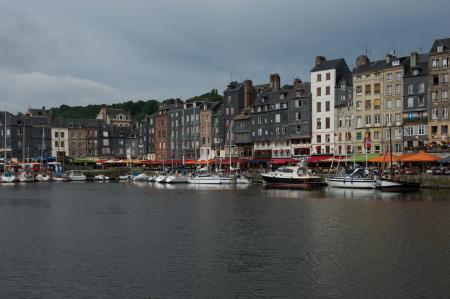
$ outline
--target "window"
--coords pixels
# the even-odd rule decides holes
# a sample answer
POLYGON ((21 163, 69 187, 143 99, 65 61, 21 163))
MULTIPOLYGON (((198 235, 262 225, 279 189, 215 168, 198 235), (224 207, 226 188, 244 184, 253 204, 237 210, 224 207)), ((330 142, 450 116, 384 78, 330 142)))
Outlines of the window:
POLYGON ((401 99, 396 99, 395 102, 395 106, 397 109, 401 108, 401 99))
POLYGON ((321 96, 321 88, 319 87, 318 86, 316 94, 317 96, 321 96))
POLYGON ((386 115, 386 125, 391 125, 391 114, 389 113, 387 114, 386 115))
POLYGON ((57 131, 55 131, 54 136, 55 138, 59 138, 59 135, 57 131))
POLYGON ((421 125, 419 125, 418 128, 418 134, 420 135, 424 135, 425 133, 425 126, 421 125))
POLYGON ((441 94, 441 97, 443 101, 448 101, 448 92, 447 90, 443 90, 441 94))
POLYGON ((316 123, 317 126, 316 127, 317 129, 321 129, 321 118, 317 118, 316 123))
POLYGON ((296 112, 295 115, 295 120, 300 120, 301 118, 301 112, 296 112))
POLYGON ((418 85, 418 89, 419 93, 424 93, 425 91, 425 83, 421 83, 418 85))
POLYGON ((407 86, 408 94, 412 94, 413 92, 413 86, 414 85, 410 84, 407 86))
POLYGON ((374 92, 375 94, 379 94, 380 92, 380 83, 375 83, 374 86, 374 92))
POLYGON ((431 97, 432 101, 437 101, 438 93, 437 91, 434 91, 431 93, 431 97))
POLYGON ((361 95, 362 93, 362 86, 356 86, 356 95, 361 95))
POLYGON ((60 146, 63 147, 64 147, 64 141, 61 141, 61 142, 60 146))
POLYGON ((328 117, 326 117, 325 122, 326 120, 325 127, 327 129, 331 128, 330 127, 330 118, 328 117))
POLYGON ((371 100, 366 100, 365 103, 365 110, 370 110, 371 108, 371 100))
POLYGON ((438 45, 437 48, 437 52, 443 52, 444 48, 443 45, 438 45))
POLYGON ((431 116, 432 119, 434 120, 438 119, 438 114, 437 107, 432 107, 431 116))
POLYGON ((433 75, 432 78, 432 84, 434 85, 438 85, 439 83, 439 76, 437 75, 433 75))
POLYGON ((392 87, 393 86, 389 85, 387 87, 387 93, 388 95, 392 95, 392 87))
POLYGON ((388 73, 387 76, 387 81, 392 81, 392 73, 388 73))
POLYGON ((362 110, 362 101, 357 101, 356 104, 356 110, 362 110))
POLYGON ((392 109, 393 108, 392 105, 392 100, 387 100, 386 103, 386 108, 388 109, 392 109))
POLYGON ((55 141, 55 147, 59 147, 59 142, 57 141, 55 141))
POLYGON ((375 114, 374 117, 374 121, 375 125, 379 125, 380 123, 380 115, 379 114, 375 114))
POLYGON ((443 107, 442 110, 442 118, 444 119, 448 119, 448 109, 447 107, 443 107))
MULTIPOLYGON (((395 151, 398 153, 402 152, 402 145, 400 144, 395 144, 395 151)), ((398 138, 396 139, 398 139, 402 138, 400 137, 398 138)))
POLYGON ((357 116, 356 122, 356 126, 359 127, 363 126, 362 125, 362 120, 361 116, 357 116))
POLYGON ((396 76, 396 80, 400 80, 401 78, 401 72, 398 72, 394 75, 396 76))
POLYGON ((321 143, 321 135, 320 134, 316 136, 316 141, 317 143, 321 143))
POLYGON ((396 88, 395 92, 397 93, 395 94, 400 94, 401 92, 401 85, 400 84, 396 84, 395 88, 396 88))
POLYGON ((331 142, 330 135, 331 134, 326 134, 325 137, 325 141, 326 143, 330 143, 331 142))
POLYGON ((418 105, 420 106, 424 106, 425 105, 424 100, 424 96, 419 96, 418 99, 418 105))
POLYGON ((366 126, 370 126, 371 124, 371 116, 370 115, 366 115, 365 118, 365 120, 366 126))
POLYGON ((301 105, 301 100, 296 100, 295 103, 295 107, 300 107, 301 105))
POLYGON ((321 74, 317 74, 317 80, 315 81, 320 82, 321 82, 321 74))
POLYGON ((362 133, 361 132, 357 132, 356 135, 356 140, 358 141, 362 140, 362 133))
POLYGON ((321 102, 317 102, 316 105, 316 112, 321 112, 321 102))
POLYGON ((442 66, 444 67, 448 67, 448 58, 443 58, 442 61, 442 66))
POLYGON ((301 127, 302 126, 298 125, 296 127, 296 133, 301 133, 301 127))
POLYGON ((442 79, 442 84, 448 84, 448 74, 443 74, 442 79))
POLYGON ((439 66, 439 60, 437 59, 433 59, 432 62, 432 68, 438 68, 439 66))
POLYGON ((414 98, 412 97, 408 97, 407 103, 407 107, 413 107, 414 105, 414 98))
POLYGON ((345 91, 346 89, 346 85, 344 84, 342 84, 340 88, 341 88, 342 91, 345 91))
POLYGON ((369 84, 367 85, 365 85, 365 93, 366 95, 370 95, 371 93, 371 85, 369 84))
POLYGON ((375 131, 374 134, 374 139, 380 139, 380 131, 375 131))
POLYGON ((330 95, 330 86, 326 86, 326 95, 330 95))
POLYGON ((395 117, 396 124, 400 124, 401 122, 401 113, 397 113, 396 112, 395 117))
POLYGON ((442 125, 441 128, 441 134, 445 136, 449 135, 448 134, 448 125, 442 125))
POLYGON ((330 80, 331 79, 331 75, 328 71, 328 73, 326 73, 326 80, 330 80))
POLYGON ((275 123, 280 123, 280 114, 275 114, 275 123))
POLYGON ((325 111, 328 111, 326 112, 330 111, 330 101, 326 101, 325 104, 326 104, 325 111))
POLYGON ((379 99, 375 99, 374 102, 374 109, 380 109, 381 105, 381 100, 379 99))

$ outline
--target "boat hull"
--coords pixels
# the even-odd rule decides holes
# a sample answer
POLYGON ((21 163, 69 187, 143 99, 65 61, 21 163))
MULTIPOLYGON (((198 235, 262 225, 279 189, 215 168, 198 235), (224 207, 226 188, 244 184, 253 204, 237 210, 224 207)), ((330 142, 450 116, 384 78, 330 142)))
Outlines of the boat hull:
POLYGON ((327 184, 322 181, 320 177, 300 178, 287 178, 270 176, 266 175, 261 175, 266 187, 271 188, 295 189, 307 189, 325 186, 327 184))
POLYGON ((376 181, 375 185, 376 189, 381 190, 379 191, 394 192, 411 192, 416 191, 420 188, 420 184, 418 183, 409 183, 392 180, 385 179, 381 179, 376 181))
POLYGON ((374 189, 375 187, 375 180, 370 179, 358 178, 328 178, 327 181, 328 186, 339 188, 363 189, 374 189))
POLYGON ((170 175, 172 176, 168 176, 165 180, 165 182, 170 184, 179 183, 188 183, 188 178, 184 176, 180 175, 179 176, 175 175, 170 175))
POLYGON ((16 181, 16 177, 12 175, 10 176, 3 176, 3 174, 0 178, 0 182, 5 183, 12 183, 16 181))

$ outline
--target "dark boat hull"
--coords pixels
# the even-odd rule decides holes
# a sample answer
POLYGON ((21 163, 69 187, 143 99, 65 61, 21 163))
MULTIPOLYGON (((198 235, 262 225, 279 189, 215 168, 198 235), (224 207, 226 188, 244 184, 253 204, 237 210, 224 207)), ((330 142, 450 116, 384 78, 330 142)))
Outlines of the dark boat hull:
POLYGON ((270 177, 266 177, 262 176, 265 183, 265 188, 292 189, 309 189, 314 188, 321 187, 327 184, 320 179, 316 178, 307 179, 301 178, 292 178, 270 177))
POLYGON ((381 191, 388 192, 412 192, 416 191, 420 188, 420 184, 418 183, 413 183, 401 182, 393 180, 383 179, 383 182, 379 183, 376 184, 376 189, 381 191))

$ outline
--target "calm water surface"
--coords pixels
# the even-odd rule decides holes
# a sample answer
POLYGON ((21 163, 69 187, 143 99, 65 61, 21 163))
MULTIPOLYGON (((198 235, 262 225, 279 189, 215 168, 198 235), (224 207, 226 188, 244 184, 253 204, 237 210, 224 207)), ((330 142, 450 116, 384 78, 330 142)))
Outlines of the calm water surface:
POLYGON ((448 298, 450 291, 450 191, 424 191, 413 194, 383 194, 375 192, 326 189, 312 192, 268 190, 260 189, 165 187, 150 184, 44 183, 0 187, 0 298, 240 298, 255 297, 278 298, 448 298))

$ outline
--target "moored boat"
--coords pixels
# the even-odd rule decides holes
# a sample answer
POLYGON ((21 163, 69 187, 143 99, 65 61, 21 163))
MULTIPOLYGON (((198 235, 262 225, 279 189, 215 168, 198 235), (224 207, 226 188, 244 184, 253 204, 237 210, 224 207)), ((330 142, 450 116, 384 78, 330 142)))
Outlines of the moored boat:
POLYGON ((174 174, 170 175, 166 177, 165 182, 170 184, 179 183, 188 183, 188 177, 177 172, 174 174))
POLYGON ((420 187, 420 183, 406 182, 402 182, 396 179, 382 178, 380 178, 375 181, 375 188, 381 191, 394 192, 398 191, 399 192, 417 191, 420 187))
POLYGON ((34 182, 35 180, 34 175, 32 173, 28 172, 22 172, 18 177, 19 182, 34 182))
POLYGON ((68 176, 71 181, 86 181, 86 176, 81 172, 83 171, 76 170, 72 170, 69 174, 68 176))
POLYGON ((325 184, 320 176, 312 175, 309 170, 306 166, 285 166, 287 167, 282 167, 277 170, 262 174, 261 175, 266 187, 273 188, 301 189, 306 189, 316 187, 324 186, 325 184))
POLYGON ((137 175, 132 178, 133 182, 147 182, 148 180, 148 176, 144 173, 142 173, 137 175))
POLYGON ((375 189, 375 178, 371 176, 368 170, 364 168, 356 168, 352 173, 339 176, 328 177, 326 181, 327 181, 328 186, 339 188, 365 189, 375 189))
POLYGON ((108 181, 111 179, 107 176, 102 174, 98 175, 97 175, 93 178, 97 181, 108 181))
POLYGON ((36 176, 36 180, 39 182, 48 182, 52 180, 51 176, 47 174, 40 173, 36 176))
POLYGON ((194 177, 188 179, 188 183, 193 184, 221 184, 221 177, 217 175, 207 174, 200 174, 193 176, 194 177))
POLYGON ((12 183, 16 181, 16 176, 9 171, 5 171, 0 178, 0 181, 3 183, 12 183))

